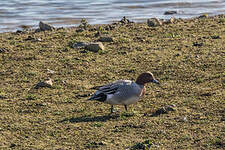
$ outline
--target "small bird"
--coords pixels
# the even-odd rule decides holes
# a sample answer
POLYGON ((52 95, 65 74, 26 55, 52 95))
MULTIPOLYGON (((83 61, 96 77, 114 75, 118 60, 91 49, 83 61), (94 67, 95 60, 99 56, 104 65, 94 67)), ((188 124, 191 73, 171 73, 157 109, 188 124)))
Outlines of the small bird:
POLYGON ((128 105, 136 103, 145 93, 145 84, 151 82, 158 84, 159 84, 159 81, 156 80, 151 72, 146 72, 139 75, 135 82, 130 80, 118 80, 113 82, 106 85, 97 87, 98 91, 97 89, 96 93, 91 96, 88 100, 98 100, 96 101, 107 103, 111 105, 111 113, 113 113, 113 105, 124 105, 126 111, 127 111, 127 107, 128 105))

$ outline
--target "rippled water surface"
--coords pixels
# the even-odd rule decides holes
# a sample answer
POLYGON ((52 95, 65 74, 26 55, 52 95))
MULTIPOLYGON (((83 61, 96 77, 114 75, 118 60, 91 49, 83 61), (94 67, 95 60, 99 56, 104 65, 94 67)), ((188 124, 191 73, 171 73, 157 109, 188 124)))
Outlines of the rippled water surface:
POLYGON ((197 16, 203 13, 207 13, 211 15, 221 14, 225 14, 225 0, 0 0, 0 32, 13 31, 18 29, 24 25, 35 27, 38 25, 39 21, 44 21, 52 24, 56 26, 74 26, 79 24, 81 18, 86 18, 90 24, 103 24, 108 23, 119 20, 124 16, 126 16, 130 19, 134 21, 142 21, 148 18, 154 17, 163 18, 170 18, 172 15, 164 15, 164 12, 168 10, 174 10, 179 12, 173 16, 181 18, 187 18, 197 16))

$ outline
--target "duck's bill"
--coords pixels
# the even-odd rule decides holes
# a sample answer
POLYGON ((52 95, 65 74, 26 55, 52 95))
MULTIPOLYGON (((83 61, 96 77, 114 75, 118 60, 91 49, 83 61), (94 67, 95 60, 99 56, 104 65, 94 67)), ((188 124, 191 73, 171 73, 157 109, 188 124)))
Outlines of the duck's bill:
POLYGON ((158 84, 160 84, 158 80, 154 79, 153 80, 152 82, 158 84))

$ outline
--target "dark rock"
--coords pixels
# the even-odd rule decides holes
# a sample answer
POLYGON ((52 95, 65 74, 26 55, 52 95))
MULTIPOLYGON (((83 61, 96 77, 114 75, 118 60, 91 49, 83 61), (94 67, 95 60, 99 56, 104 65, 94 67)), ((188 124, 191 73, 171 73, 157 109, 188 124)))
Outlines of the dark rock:
POLYGON ((90 94, 78 94, 74 96, 76 97, 74 98, 79 98, 88 97, 92 95, 90 94))
POLYGON ((162 23, 159 19, 155 18, 150 18, 152 19, 148 19, 147 22, 148 26, 151 27, 161 26, 162 24, 162 23))
POLYGON ((166 11, 165 10, 164 15, 170 15, 177 14, 177 11, 166 11))
POLYGON ((10 146, 10 148, 12 148, 16 146, 16 144, 12 143, 10 146))
POLYGON ((82 28, 81 28, 80 28, 75 31, 77 32, 82 32, 86 30, 82 28))
POLYGON ((51 25, 47 24, 41 21, 40 20, 39 27, 41 31, 46 31, 48 31, 46 30, 53 31, 55 28, 51 25))
POLYGON ((7 51, 3 48, 0 48, 0 53, 5 53, 7 51))
POLYGON ((102 34, 99 32, 98 32, 93 36, 98 37, 102 34))
POLYGON ((220 39, 222 37, 218 36, 211 36, 212 39, 220 39))
POLYGON ((129 20, 124 16, 121 20, 120 23, 124 24, 133 23, 133 22, 129 20))
POLYGON ((36 33, 41 32, 41 29, 39 28, 34 31, 36 33))
POLYGON ((36 39, 30 36, 29 36, 24 40, 26 41, 30 40, 34 40, 36 39))
POLYGON ((157 110, 149 116, 154 117, 161 115, 162 114, 168 114, 169 111, 175 111, 176 110, 175 107, 177 106, 173 105, 170 105, 163 107, 157 110))
POLYGON ((105 36, 106 37, 102 36, 104 37, 100 37, 98 40, 98 41, 105 42, 113 42, 113 39, 114 38, 110 37, 105 36))
POLYGON ((19 34, 25 33, 25 32, 21 30, 17 30, 16 33, 19 34))
POLYGON ((208 14, 202 14, 204 15, 200 15, 199 18, 208 18, 209 17, 208 14))
POLYGON ((216 93, 204 93, 199 96, 211 96, 216 93))
POLYGON ((200 47, 203 46, 203 43, 194 42, 193 45, 194 46, 200 47))

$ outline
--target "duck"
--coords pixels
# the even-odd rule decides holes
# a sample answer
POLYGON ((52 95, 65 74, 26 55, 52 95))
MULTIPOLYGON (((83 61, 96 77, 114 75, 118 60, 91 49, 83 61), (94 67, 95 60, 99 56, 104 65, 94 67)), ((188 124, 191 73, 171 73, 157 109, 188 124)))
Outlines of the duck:
POLYGON ((106 85, 96 87, 95 89, 98 90, 87 100, 95 100, 101 102, 106 103, 111 105, 110 112, 113 113, 114 111, 114 105, 124 105, 125 110, 128 111, 128 106, 137 102, 143 97, 146 91, 145 85, 148 83, 152 82, 153 83, 160 84, 158 80, 156 80, 152 72, 145 72, 143 73, 142 73, 137 77, 136 81, 126 80, 118 80, 111 83, 106 84, 106 85))

